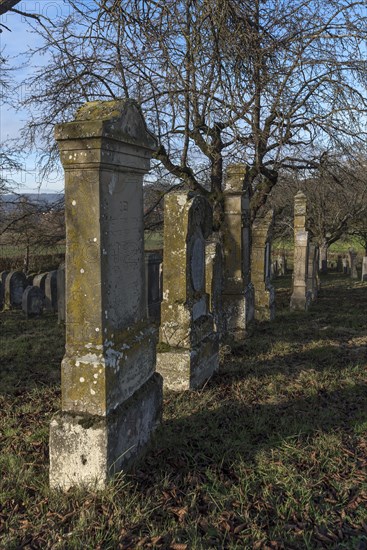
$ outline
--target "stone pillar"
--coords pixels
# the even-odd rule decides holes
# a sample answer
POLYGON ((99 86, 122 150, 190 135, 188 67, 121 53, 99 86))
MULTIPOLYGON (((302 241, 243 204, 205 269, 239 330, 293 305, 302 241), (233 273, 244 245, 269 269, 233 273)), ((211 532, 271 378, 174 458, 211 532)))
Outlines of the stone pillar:
POLYGON ((338 255, 337 258, 337 272, 343 272, 342 256, 340 255, 338 255))
POLYGON ((162 254, 158 252, 145 252, 145 265, 146 287, 147 297, 148 317, 154 320, 158 323, 160 322, 160 313, 162 296, 161 287, 161 275, 160 277, 162 260, 162 254))
POLYGON ((206 292, 209 297, 209 309, 213 316, 215 330, 218 334, 220 341, 224 334, 223 309, 222 303, 223 271, 223 251, 219 235, 217 234, 213 234, 206 243, 206 251, 205 255, 206 267, 206 292))
POLYGON ((58 303, 57 296, 57 270, 53 270, 48 273, 45 282, 45 311, 56 312, 57 310, 58 303))
POLYGON ((357 258, 357 254, 353 249, 349 249, 349 259, 350 271, 350 275, 352 279, 358 279, 357 267, 356 262, 357 258))
POLYGON ((318 272, 318 267, 317 248, 314 242, 309 242, 308 251, 308 258, 307 281, 307 291, 310 295, 312 301, 316 300, 318 292, 318 286, 317 277, 316 273, 318 272))
POLYGON ((306 217, 307 199, 303 192, 299 191, 295 196, 294 213, 294 258, 293 281, 293 287, 290 306, 292 310, 303 310, 308 309, 311 299, 310 293, 307 288, 308 266, 308 248, 309 236, 306 230, 306 217))
POLYGON ((275 316, 275 292, 270 283, 271 269, 270 261, 271 253, 271 246, 270 241, 273 222, 273 211, 269 211, 265 216, 255 219, 252 226, 252 242, 251 265, 251 279, 254 287, 255 301, 255 319, 260 320, 273 320, 275 316))
POLYGON ((286 257, 284 253, 280 255, 279 255, 277 260, 278 264, 278 274, 282 276, 286 275, 286 257))
POLYGON ((254 290, 251 281, 250 259, 251 247, 251 238, 249 192, 245 184, 246 165, 239 164, 228 167, 224 193, 223 251, 223 280, 222 303, 224 319, 224 329, 230 340, 241 341, 245 338, 247 325, 254 317, 254 290))
POLYGON ((343 270, 343 274, 348 274, 349 267, 348 264, 348 259, 345 257, 344 256, 342 260, 343 270))
POLYGON ((87 103, 79 109, 73 122, 57 125, 55 133, 65 173, 66 246, 66 348, 62 366, 62 412, 52 420, 50 434, 50 486, 66 490, 71 486, 87 486, 102 488, 113 473, 131 464, 145 447, 161 415, 162 395, 162 378, 155 371, 155 331, 147 320, 144 262, 143 207, 143 176, 149 169, 151 155, 156 146, 155 140, 146 128, 144 120, 136 103, 131 100, 87 103))
POLYGON ((162 374, 165 388, 180 391, 199 387, 218 369, 218 335, 214 332, 213 318, 208 309, 209 296, 206 292, 205 273, 205 241, 212 232, 212 211, 207 199, 197 195, 193 197, 182 192, 168 194, 165 199, 164 216, 163 296, 161 307, 161 321, 157 359, 157 370, 162 374))
POLYGON ((362 260, 362 270, 361 281, 363 282, 367 281, 367 256, 364 256, 362 260))
POLYGON ((6 278, 9 272, 7 271, 2 271, 0 274, 0 308, 2 308, 4 304, 5 294, 5 284, 6 278))
POLYGON ((324 243, 320 246, 319 264, 319 268, 322 273, 327 273, 328 244, 324 243))

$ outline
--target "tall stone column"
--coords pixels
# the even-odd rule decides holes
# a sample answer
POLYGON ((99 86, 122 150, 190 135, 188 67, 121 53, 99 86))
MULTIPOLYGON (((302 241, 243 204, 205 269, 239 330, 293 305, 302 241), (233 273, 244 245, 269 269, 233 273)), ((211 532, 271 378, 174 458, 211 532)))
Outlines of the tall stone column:
POLYGON ((179 391, 198 388, 218 369, 218 334, 214 331, 213 318, 209 311, 209 297, 206 291, 205 241, 212 232, 212 208, 203 196, 191 196, 181 192, 168 194, 165 199, 164 216, 163 290, 163 298, 161 306, 161 320, 157 359, 157 370, 162 374, 165 388, 179 391))
POLYGON ((265 216, 255 219, 252 225, 252 241, 251 264, 251 280, 254 286, 255 302, 255 319, 260 320, 273 320, 275 316, 275 293, 274 289, 270 283, 271 271, 271 231, 273 223, 273 211, 269 211, 265 216))
POLYGON ((223 251, 220 237, 217 233, 213 233, 206 242, 206 252, 205 256, 206 266, 206 291, 209 297, 209 309, 213 316, 215 330, 218 334, 220 340, 223 338, 224 332, 222 297, 223 277, 223 251))
POLYGON ((151 156, 156 146, 155 139, 148 131, 137 104, 131 100, 88 103, 79 109, 73 122, 57 125, 55 132, 65 173, 66 247, 66 347, 62 365, 62 412, 52 420, 50 434, 50 486, 64 489, 80 485, 102 488, 113 473, 129 465, 145 447, 161 415, 162 395, 162 378, 155 371, 155 330, 147 321, 144 261, 143 207, 143 176, 149 169, 151 156))
POLYGON ((238 341, 242 341, 246 334, 246 328, 248 324, 254 317, 254 292, 250 277, 251 229, 250 219, 249 192, 245 182, 247 166, 239 164, 228 167, 225 184, 224 195, 223 251, 223 284, 222 299, 225 331, 229 338, 238 341))
POLYGON ((308 255, 307 283, 307 290, 310 294, 310 297, 312 301, 316 300, 318 292, 318 283, 317 279, 318 265, 317 248, 315 243, 309 241, 308 251, 307 255, 308 255))
POLYGON ((356 266, 357 258, 357 254, 352 248, 350 249, 349 250, 349 257, 350 271, 350 275, 352 279, 358 279, 357 264, 356 266))
POLYGON ((328 246, 326 242, 320 246, 319 263, 319 268, 322 274, 323 273, 327 273, 328 267, 328 246))
POLYGON ((367 256, 364 256, 362 259, 362 270, 361 281, 363 282, 367 281, 367 256))
POLYGON ((290 306, 292 310, 303 310, 308 309, 311 299, 311 295, 307 288, 308 268, 308 250, 309 236, 306 227, 307 200, 305 195, 301 190, 295 195, 294 202, 294 258, 293 281, 293 288, 290 306))

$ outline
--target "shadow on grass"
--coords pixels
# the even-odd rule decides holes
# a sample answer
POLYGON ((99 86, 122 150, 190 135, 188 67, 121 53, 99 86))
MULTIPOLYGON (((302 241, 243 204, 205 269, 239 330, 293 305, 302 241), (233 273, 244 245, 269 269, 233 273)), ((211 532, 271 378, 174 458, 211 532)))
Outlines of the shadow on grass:
POLYGON ((314 395, 304 396, 275 404, 256 404, 252 406, 230 399, 214 410, 203 410, 178 419, 165 421, 157 432, 153 449, 140 465, 140 469, 148 468, 152 475, 169 475, 181 477, 191 471, 204 475, 208 467, 220 467, 223 471, 230 470, 237 460, 253 462, 260 451, 279 447, 288 439, 296 438, 303 440, 321 433, 333 433, 344 430, 362 433, 367 427, 367 383, 332 391, 318 390, 314 395))

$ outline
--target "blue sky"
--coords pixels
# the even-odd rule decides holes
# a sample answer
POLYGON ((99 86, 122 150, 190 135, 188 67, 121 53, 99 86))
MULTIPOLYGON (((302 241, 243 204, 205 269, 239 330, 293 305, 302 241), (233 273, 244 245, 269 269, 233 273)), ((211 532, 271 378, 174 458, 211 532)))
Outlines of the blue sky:
MULTIPOLYGON (((11 32, 4 29, 0 36, 0 50, 3 56, 9 59, 9 66, 15 66, 20 64, 22 60, 22 53, 37 45, 38 36, 31 32, 25 18, 17 14, 8 13, 1 17, 0 21, 8 27, 11 32)), ((23 170, 19 173, 3 174, 19 184, 15 191, 22 192, 55 192, 63 190, 64 182, 56 173, 51 175, 47 181, 41 182, 36 164, 36 154, 28 154, 24 156, 23 170)), ((0 110, 0 141, 19 138, 20 131, 27 117, 27 111, 16 112, 10 105, 1 105, 0 110)), ((67 9, 63 0, 37 0, 24 0, 16 6, 20 10, 29 13, 40 13, 52 19, 61 15, 67 15, 63 12, 67 9)), ((31 65, 16 72, 15 77, 17 82, 21 82, 33 70, 31 65)), ((38 64, 47 64, 47 58, 43 57, 37 60, 38 64)), ((23 94, 27 91, 23 86, 19 93, 23 94)))

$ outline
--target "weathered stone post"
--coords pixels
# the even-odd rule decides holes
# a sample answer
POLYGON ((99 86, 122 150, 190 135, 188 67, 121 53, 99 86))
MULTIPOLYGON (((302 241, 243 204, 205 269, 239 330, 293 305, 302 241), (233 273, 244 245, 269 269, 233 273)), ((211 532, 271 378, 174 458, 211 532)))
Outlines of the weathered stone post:
POLYGON ((362 270, 361 281, 363 282, 367 281, 367 256, 364 256, 362 259, 362 270))
POLYGON ((327 273, 328 267, 328 245, 325 241, 320 247, 319 262, 319 268, 322 274, 323 273, 327 273))
POLYGON ((146 287, 147 299, 148 317, 158 323, 160 322, 160 314, 162 295, 161 290, 161 276, 162 254, 161 252, 145 252, 145 265, 146 287))
POLYGON ((212 212, 209 202, 203 197, 197 195, 193 197, 184 192, 167 195, 165 199, 164 220, 163 290, 163 300, 161 306, 161 320, 156 369, 162 374, 165 388, 180 391, 199 387, 218 369, 218 336, 213 327, 213 316, 209 313, 205 279, 205 241, 212 232, 212 212))
POLYGON ((349 250, 349 257, 350 271, 350 275, 352 279, 358 279, 358 275, 356 262, 357 258, 357 254, 352 248, 350 249, 349 250))
POLYGON ((230 340, 242 341, 246 334, 246 328, 248 324, 254 317, 254 291, 250 276, 251 232, 249 198, 249 191, 245 183, 247 166, 242 164, 228 166, 224 192, 223 252, 223 280, 222 303, 224 319, 224 329, 230 340))
POLYGON ((277 260, 278 262, 278 271, 279 275, 283 276, 286 275, 286 257, 284 253, 283 253, 279 255, 277 260))
POLYGON ((271 256, 271 231, 273 223, 273 211, 268 211, 265 216, 259 217, 252 223, 252 241, 251 264, 251 280, 254 287, 255 301, 255 319, 260 320, 273 320, 275 316, 275 292, 270 283, 271 271, 271 264, 270 260, 271 256))
POLYGON ((209 297, 209 309, 213 316, 215 330, 218 334, 220 340, 223 338, 224 330, 222 296, 223 278, 223 251, 220 238, 218 234, 214 234, 206 241, 205 263, 206 261, 206 291, 209 297))
POLYGON ((337 272, 343 272, 342 256, 340 255, 338 255, 337 258, 337 272))
POLYGON ((348 263, 348 259, 345 257, 344 256, 342 260, 343 270, 343 274, 348 274, 349 267, 348 263))
POLYGON ((300 190, 295 196, 294 213, 294 258, 293 281, 293 290, 290 305, 291 309, 296 310, 303 310, 308 309, 311 299, 310 293, 307 289, 308 265, 308 246, 309 236, 306 230, 306 223, 307 201, 305 194, 300 190))
POLYGON ((73 122, 56 126, 56 135, 65 172, 66 241, 66 348, 62 366, 62 412, 52 420, 50 434, 50 486, 67 489, 71 486, 85 485, 102 488, 113 473, 128 465, 145 447, 161 415, 162 393, 162 378, 155 371, 155 332, 147 320, 144 266, 143 214, 143 176, 149 169, 151 155, 156 146, 155 140, 147 130, 138 106, 132 100, 88 103, 79 109, 73 122))
POLYGON ((317 279, 318 265, 317 248, 315 243, 309 241, 308 250, 308 258, 307 281, 307 292, 310 293, 310 297, 312 301, 316 300, 318 292, 318 283, 317 279))

